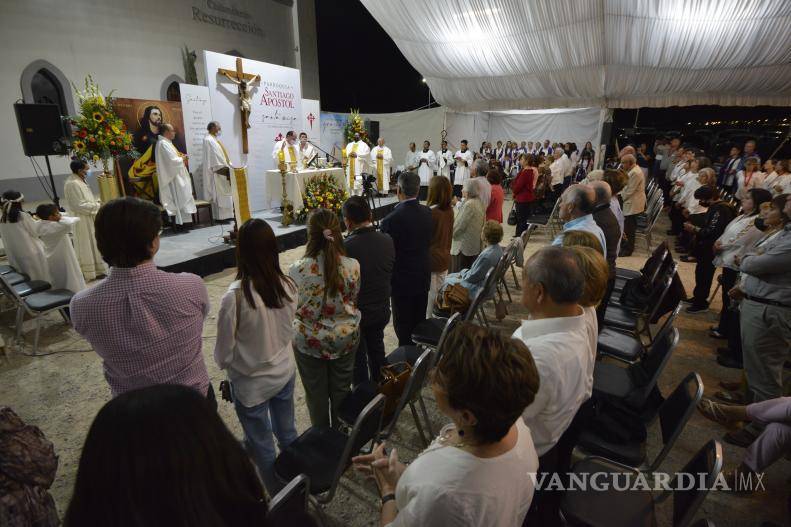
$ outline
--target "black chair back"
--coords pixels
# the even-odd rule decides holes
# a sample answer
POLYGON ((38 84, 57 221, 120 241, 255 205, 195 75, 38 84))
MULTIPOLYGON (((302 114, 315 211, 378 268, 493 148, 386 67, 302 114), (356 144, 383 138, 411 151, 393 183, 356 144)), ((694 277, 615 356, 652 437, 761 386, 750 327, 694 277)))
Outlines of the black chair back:
POLYGON ((630 375, 635 383, 640 387, 627 397, 628 404, 636 408, 642 408, 652 390, 656 387, 658 379, 668 362, 672 353, 679 341, 679 331, 675 328, 668 326, 665 333, 658 335, 653 344, 640 361, 629 366, 630 375))
POLYGON ((683 430, 687 422, 694 412, 703 395, 703 384, 699 374, 692 372, 687 375, 670 395, 663 402, 658 411, 663 444, 663 448, 652 463, 649 470, 654 472, 670 451, 683 430))
POLYGON ((435 366, 441 356, 442 351, 442 347, 448 335, 462 319, 461 313, 456 312, 448 320, 441 334, 434 352, 431 357, 430 364, 428 368, 429 372, 435 366))
POLYGON ((680 470, 678 474, 691 474, 694 478, 694 483, 690 490, 681 490, 689 486, 689 482, 678 482, 678 475, 671 484, 670 488, 677 489, 672 491, 673 503, 673 527, 686 527, 690 525, 697 511, 711 488, 714 484, 722 468, 723 462, 722 448, 718 440, 711 440, 693 456, 691 460, 680 470), (705 482, 701 482, 700 474, 705 474, 705 482))
POLYGON ((433 365, 432 359, 435 352, 429 349, 425 349, 413 366, 412 371, 396 408, 387 427, 386 431, 381 436, 388 439, 393 432, 397 423, 400 414, 409 402, 415 400, 425 384, 426 378, 430 369, 433 365))
POLYGON ((267 514, 268 523, 272 525, 293 525, 294 522, 304 518, 307 513, 310 493, 309 490, 309 478, 304 474, 299 474, 273 497, 269 504, 269 510, 267 514))

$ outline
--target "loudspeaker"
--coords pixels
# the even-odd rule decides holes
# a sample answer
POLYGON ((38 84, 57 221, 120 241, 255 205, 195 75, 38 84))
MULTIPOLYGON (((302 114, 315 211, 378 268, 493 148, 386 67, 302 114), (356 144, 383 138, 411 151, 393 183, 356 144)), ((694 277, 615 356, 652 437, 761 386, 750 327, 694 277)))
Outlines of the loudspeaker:
POLYGON ((366 132, 368 133, 368 137, 372 144, 375 144, 379 137, 380 131, 379 121, 369 120, 371 121, 366 121, 366 132))
POLYGON ((14 107, 25 156, 42 156, 63 154, 64 150, 62 141, 66 141, 64 127, 60 113, 59 105, 53 104, 24 104, 16 103, 14 107))

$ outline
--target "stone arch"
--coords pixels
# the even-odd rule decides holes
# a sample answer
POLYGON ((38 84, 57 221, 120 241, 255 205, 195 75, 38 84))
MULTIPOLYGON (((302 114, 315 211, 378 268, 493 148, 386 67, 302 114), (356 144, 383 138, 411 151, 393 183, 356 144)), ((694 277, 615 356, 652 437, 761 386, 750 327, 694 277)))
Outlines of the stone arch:
POLYGON ((31 103, 35 102, 33 94, 32 85, 33 78, 40 70, 44 70, 58 83, 63 95, 63 100, 66 106, 65 110, 67 115, 75 115, 76 113, 71 82, 69 80, 61 70, 46 60, 41 59, 31 62, 23 71, 20 78, 20 86, 24 102, 31 103))

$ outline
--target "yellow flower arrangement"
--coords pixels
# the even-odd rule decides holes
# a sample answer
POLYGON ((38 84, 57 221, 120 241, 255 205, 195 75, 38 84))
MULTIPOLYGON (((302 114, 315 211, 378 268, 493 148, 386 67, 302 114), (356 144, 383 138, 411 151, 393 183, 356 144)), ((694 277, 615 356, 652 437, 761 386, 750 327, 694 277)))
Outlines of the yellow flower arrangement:
POLYGON ((320 174, 310 178, 306 183, 303 195, 303 200, 305 207, 297 213, 297 220, 301 222, 306 221, 308 214, 313 210, 320 208, 325 208, 340 213, 343 202, 349 197, 344 188, 340 188, 336 180, 328 174, 320 174))
POLYGON ((122 120, 112 108, 112 98, 104 99, 98 86, 89 75, 85 80, 85 87, 83 91, 75 87, 80 103, 80 115, 68 118, 74 129, 71 145, 73 154, 86 161, 97 161, 101 160, 106 169, 111 159, 123 155, 131 157, 139 157, 139 153, 135 151, 131 135, 126 130, 122 120))

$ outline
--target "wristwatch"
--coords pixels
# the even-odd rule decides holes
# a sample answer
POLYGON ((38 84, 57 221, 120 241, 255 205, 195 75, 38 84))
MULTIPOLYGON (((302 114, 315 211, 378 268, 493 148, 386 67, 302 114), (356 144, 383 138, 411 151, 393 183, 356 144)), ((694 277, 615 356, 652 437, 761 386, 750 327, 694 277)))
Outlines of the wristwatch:
POLYGON ((397 499, 394 493, 390 493, 385 495, 381 497, 381 501, 382 505, 386 504, 389 501, 397 499))

